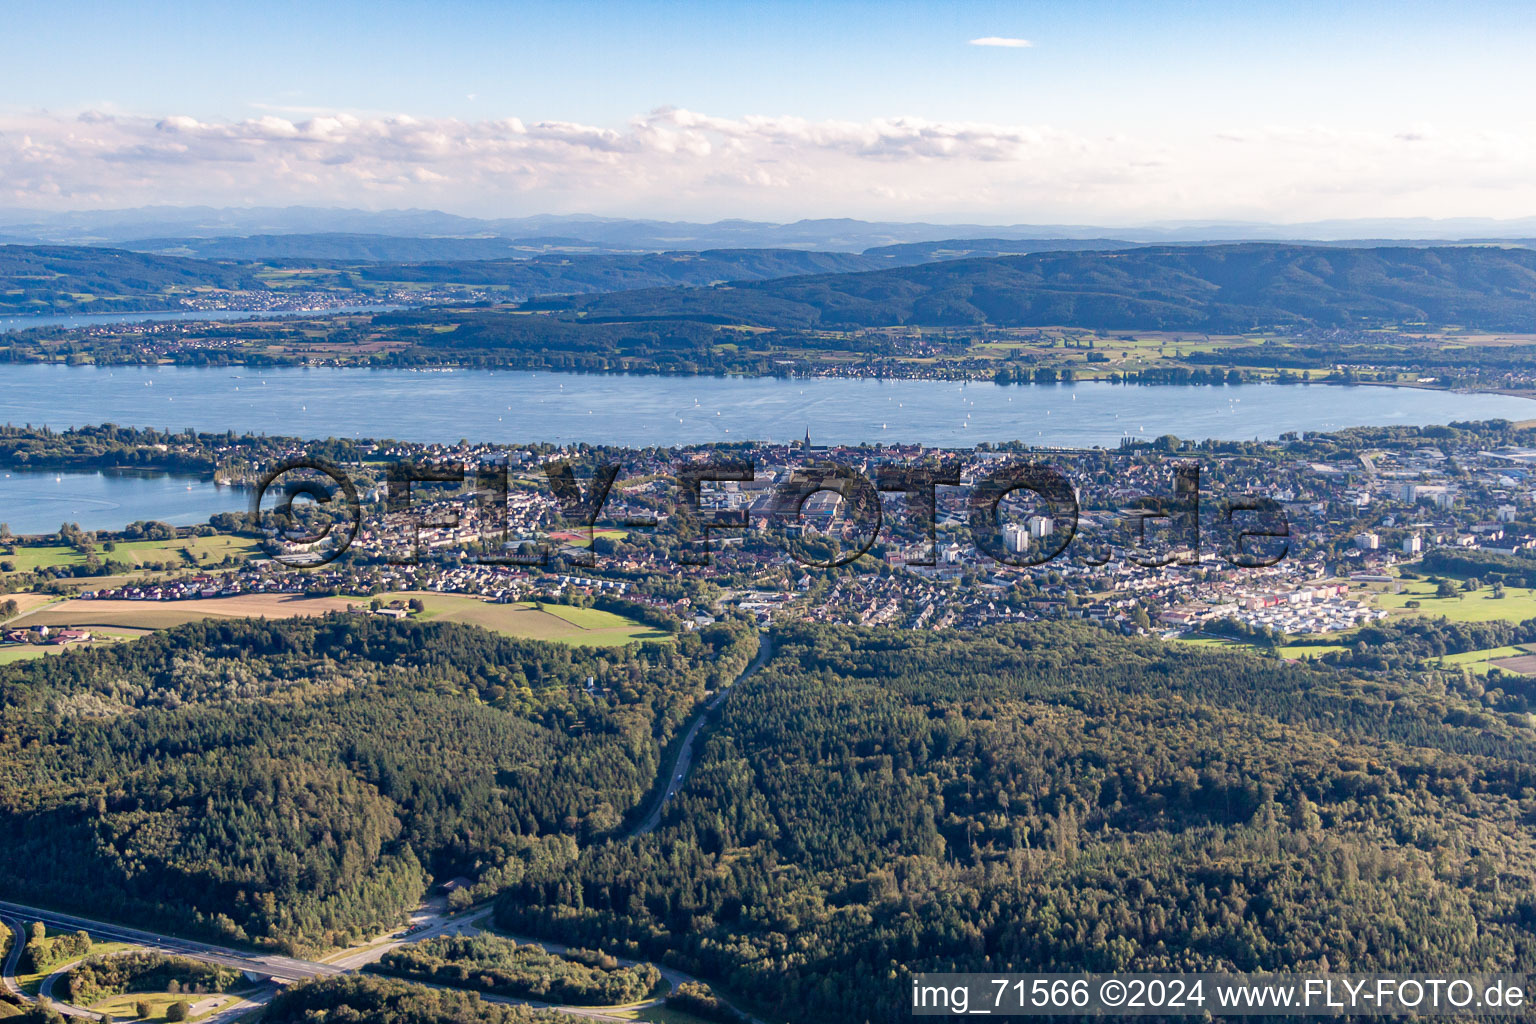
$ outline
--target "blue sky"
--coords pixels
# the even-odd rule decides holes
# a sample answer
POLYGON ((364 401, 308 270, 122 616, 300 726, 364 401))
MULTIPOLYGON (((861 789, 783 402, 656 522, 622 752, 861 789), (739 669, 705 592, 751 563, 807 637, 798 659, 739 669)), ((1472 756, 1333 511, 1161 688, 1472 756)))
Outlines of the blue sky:
POLYGON ((432 205, 490 213, 590 210, 694 216, 878 215, 916 204, 913 215, 1122 222, 1201 216, 1291 219, 1338 215, 1363 202, 1360 215, 1528 215, 1536 212, 1530 186, 1528 57, 1536 40, 1536 5, 1513 3, 874 3, 825 1, 809 3, 114 4, 14 5, 0 40, 0 167, 13 180, 3 205, 82 206, 190 199, 231 203, 359 195, 357 206, 432 205), (554 122, 615 134, 574 152, 552 153, 547 138, 507 145, 492 126, 511 119, 525 127, 554 122), (659 144, 644 119, 672 107, 714 122, 670 123, 659 144), (323 141, 282 128, 333 115, 349 119, 323 141), (603 149, 633 156, 636 168, 603 170, 603 149), (1028 39, 1029 47, 971 46, 977 37, 1028 39), (1247 191, 1215 177, 1219 173, 1260 176, 1247 191), (697 185, 696 200, 677 194, 679 181, 697 185), (407 142, 397 140, 401 117, 411 121, 407 142))

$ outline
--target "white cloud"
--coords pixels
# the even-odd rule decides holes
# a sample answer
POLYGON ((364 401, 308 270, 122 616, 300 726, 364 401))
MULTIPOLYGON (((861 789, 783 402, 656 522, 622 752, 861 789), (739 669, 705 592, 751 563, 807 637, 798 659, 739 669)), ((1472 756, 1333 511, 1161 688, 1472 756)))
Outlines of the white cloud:
POLYGON ((988 47, 1013 48, 1029 48, 1034 46, 1033 42, 1026 39, 1014 37, 987 36, 969 40, 969 45, 988 47))
POLYGON ((173 203, 428 206, 487 216, 540 212, 588 212, 668 218, 854 216, 907 220, 943 218, 1001 222, 1119 223, 1209 217, 1285 220, 1369 216, 1521 216, 1536 212, 1536 133, 1517 123, 1496 134, 1428 124, 1396 125, 1373 133, 1328 125, 1238 124, 1170 137, 1155 132, 1088 135, 1045 124, 1000 124, 901 117, 848 121, 760 115, 733 118, 663 107, 615 127, 508 117, 472 121, 352 112, 277 113, 236 121, 210 121, 172 113, 156 118, 96 111, 72 117, 44 113, 0 117, 0 206, 67 208, 173 203))

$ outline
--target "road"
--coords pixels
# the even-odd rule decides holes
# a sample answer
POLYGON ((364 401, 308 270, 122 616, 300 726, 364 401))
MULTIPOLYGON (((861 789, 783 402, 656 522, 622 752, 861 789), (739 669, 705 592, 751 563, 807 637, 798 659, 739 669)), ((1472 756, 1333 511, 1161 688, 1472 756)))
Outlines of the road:
MULTIPOLYGON (((462 919, 434 913, 425 918, 431 924, 406 938, 388 941, 337 959, 335 963, 321 963, 280 956, 263 956, 226 947, 161 934, 0 900, 0 922, 13 931, 13 940, 0 980, 7 990, 26 999, 15 979, 27 923, 41 921, 51 931, 87 931, 97 940, 128 943, 147 949, 237 969, 284 983, 351 973, 380 958, 391 949, 443 935, 477 933, 478 923, 490 916, 489 910, 462 919)), ((684 784, 693 765, 698 737, 704 725, 736 685, 760 670, 773 655, 771 637, 763 632, 758 652, 750 664, 706 704, 690 726, 676 754, 658 777, 667 783, 651 812, 628 835, 644 835, 656 829, 665 808, 684 784)), ((568 1015, 606 1021, 630 1021, 634 1018, 614 1015, 624 1007, 591 1008, 542 1003, 479 993, 485 1001, 548 1008, 568 1015)), ((226 1024, 269 1000, 276 990, 269 985, 208 1018, 203 1024, 226 1024)), ((676 969, 656 965, 671 987, 699 980, 676 969)), ((61 965, 41 983, 40 995, 52 999, 53 985, 74 963, 61 965)), ((519 943, 537 943, 556 955, 570 948, 562 944, 529 937, 514 936, 519 943)), ((55 1001, 55 1007, 68 1017, 97 1017, 91 1012, 55 1001)), ((662 1001, 655 998, 629 1007, 654 1005, 662 1001)))
MULTIPOLYGON (((474 935, 492 912, 487 909, 463 918, 446 918, 406 939, 377 946, 329 964, 274 957, 257 957, 230 949, 112 925, 17 904, 0 902, 0 919, 13 930, 14 941, 4 965, 3 984, 8 990, 27 1000, 15 979, 26 922, 41 921, 51 929, 89 931, 95 939, 133 943, 140 947, 290 980, 347 974, 381 958, 389 949, 443 935, 474 935)), ((593 1020, 634 1022, 632 1016, 623 1016, 621 1011, 661 1004, 661 999, 645 1000, 626 1007, 580 1007, 476 993, 487 1002, 551 1009, 567 1015, 593 1020)), ((270 1000, 277 990, 271 985, 245 996, 207 1019, 202 1024, 229 1024, 270 1000)), ((52 1001, 56 1010, 68 1017, 98 1019, 98 1014, 54 999, 54 986, 79 960, 57 966, 40 986, 39 995, 52 1001)), ((658 964, 662 976, 672 987, 699 980, 683 972, 658 964)), ((535 943, 558 955, 571 948, 563 944, 525 936, 510 936, 521 944, 535 943)), ((429 983, 414 982, 436 988, 450 988, 429 983)), ((625 966, 636 962, 620 958, 625 966)), ((749 1017, 756 1024, 764 1023, 749 1017)))
POLYGON ((0 901, 0 917, 14 921, 42 921, 50 930, 67 931, 85 930, 99 940, 130 943, 154 950, 251 972, 287 982, 343 974, 344 970, 335 966, 279 956, 263 956, 211 944, 198 942, 23 905, 0 901))
POLYGON ((24 944, 23 924, 6 917, 0 917, 0 927, 8 928, 12 933, 11 944, 4 964, 3 973, 0 977, 0 982, 6 990, 19 997, 24 995, 15 980, 15 975, 24 944))
MULTIPOLYGON (((201 1020, 198 1024, 231 1024, 267 1002, 276 994, 277 988, 269 983, 235 998, 232 1002, 201 1020)), ((94 1021, 102 1019, 100 1013, 59 1000, 55 995, 55 986, 68 972, 88 958, 81 958, 58 966, 40 983, 39 996, 49 1001, 56 1011, 67 1017, 83 1018, 94 1021)), ((195 1009, 198 1003, 213 997, 205 995, 188 995, 187 1000, 195 1009)), ((127 950, 108 955, 120 956, 132 951, 127 950)))
POLYGON ((664 769, 661 778, 666 780, 666 788, 651 811, 641 823, 629 833, 631 837, 650 833, 658 826, 666 806, 683 786, 694 761, 696 742, 703 726, 713 713, 724 701, 735 686, 757 672, 773 655, 771 635, 764 631, 760 636, 760 646, 756 657, 729 685, 722 687, 700 712, 688 730, 673 762, 664 769))

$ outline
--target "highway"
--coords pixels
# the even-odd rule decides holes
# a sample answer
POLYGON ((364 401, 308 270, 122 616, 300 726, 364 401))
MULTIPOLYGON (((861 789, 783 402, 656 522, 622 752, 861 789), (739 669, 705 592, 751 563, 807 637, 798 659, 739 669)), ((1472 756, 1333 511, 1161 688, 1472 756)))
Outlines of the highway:
POLYGON ((697 716, 687 732, 672 764, 664 766, 661 777, 665 782, 663 793, 651 811, 629 835, 633 836, 648 834, 658 826, 665 807, 683 786, 692 767, 697 739, 702 727, 713 713, 724 701, 734 687, 758 671, 773 655, 771 636, 765 631, 760 636, 760 648, 755 658, 729 685, 722 687, 697 716))
MULTIPOLYGON (((263 956, 220 946, 173 937, 24 905, 0 901, 0 918, 16 922, 42 921, 52 931, 86 931, 99 940, 132 943, 150 949, 246 971, 286 982, 343 974, 345 970, 335 966, 273 955, 263 956)), ((19 948, 7 958, 7 980, 14 974, 12 957, 19 956, 19 948)))
MULTIPOLYGON (((267 984, 253 991, 247 992, 208 1016, 201 1018, 200 1024, 232 1024, 267 1002, 276 994, 277 989, 272 984, 267 984)), ((62 1001, 55 995, 55 986, 68 972, 89 957, 58 965, 42 982, 39 988, 39 996, 49 1001, 55 1010, 65 1016, 97 1021, 101 1019, 100 1013, 62 1001)), ((197 1014, 200 1001, 222 997, 190 994, 187 999, 197 1014)), ((111 955, 121 956, 131 951, 122 951, 111 955)))
MULTIPOLYGON (((165 936, 19 904, 0 902, 0 919, 13 931, 13 944, 4 962, 3 987, 30 1002, 15 980, 27 923, 40 920, 52 931, 86 930, 97 940, 133 943, 140 947, 289 981, 351 973, 383 956, 385 952, 405 944, 449 934, 474 935, 478 924, 491 915, 489 910, 459 919, 442 919, 407 939, 383 944, 344 958, 337 964, 325 964, 282 957, 262 957, 227 948, 165 936)), ((546 1008, 580 1018, 619 1022, 633 1019, 621 1014, 623 1010, 660 1004, 660 998, 647 1000, 625 1007, 576 1007, 476 992, 486 1002, 546 1008)), ((203 1024, 229 1024, 271 999, 276 990, 270 986, 236 1001, 205 1020, 203 1024)), ((54 1000, 53 985, 80 960, 58 965, 42 983, 39 994, 53 1001, 54 1008, 67 1017, 98 1019, 99 1014, 54 1000)), ((680 983, 699 980, 673 968, 657 965, 664 979, 675 989, 680 983)), ((519 944, 535 943, 558 955, 569 948, 561 943, 524 936, 513 936, 519 944)), ((424 982, 411 982, 437 988, 452 988, 424 982)), ((636 961, 620 959, 626 966, 636 961)), ((753 1024, 765 1023, 749 1017, 753 1024)))

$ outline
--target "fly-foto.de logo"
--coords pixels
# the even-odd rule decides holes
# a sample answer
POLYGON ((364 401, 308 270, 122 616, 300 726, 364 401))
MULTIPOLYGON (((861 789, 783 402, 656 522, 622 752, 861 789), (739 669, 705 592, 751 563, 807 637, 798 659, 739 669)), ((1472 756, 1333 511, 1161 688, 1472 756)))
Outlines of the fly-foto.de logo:
POLYGON ((270 468, 255 488, 251 510, 275 545, 274 558, 295 568, 325 565, 361 545, 366 553, 393 564, 414 564, 446 548, 477 563, 546 566, 559 550, 567 564, 598 566, 603 556, 593 540, 607 529, 653 536, 681 566, 709 566, 724 548, 737 560, 786 555, 806 567, 833 568, 867 557, 919 568, 957 561, 963 548, 1002 566, 1035 567, 1064 558, 1089 567, 1119 559, 1140 566, 1191 565, 1213 555, 1242 568, 1273 566, 1288 554, 1290 530, 1282 504, 1264 495, 1220 496, 1202 501, 1200 463, 1174 460, 1162 466, 1158 491, 1102 500, 1075 480, 1070 460, 1013 459, 974 467, 957 458, 877 461, 859 467, 825 459, 773 467, 736 455, 708 454, 672 463, 664 474, 627 475, 626 462, 610 458, 585 464, 555 459, 514 481, 505 462, 391 462, 363 490, 344 469, 324 459, 297 457, 270 468), (645 501, 635 501, 631 481, 643 480, 645 501))

